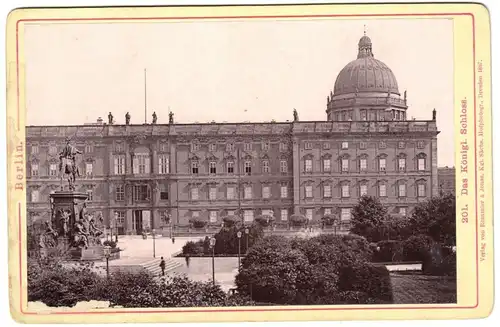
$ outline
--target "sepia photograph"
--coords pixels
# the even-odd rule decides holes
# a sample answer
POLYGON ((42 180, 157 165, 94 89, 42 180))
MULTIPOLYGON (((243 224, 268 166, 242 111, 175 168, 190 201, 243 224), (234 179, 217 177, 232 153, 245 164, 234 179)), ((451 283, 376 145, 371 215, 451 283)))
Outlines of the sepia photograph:
MULTIPOLYGON (((67 19, 56 10, 56 19, 22 21, 21 66, 24 114, 17 114, 25 134, 22 146, 10 144, 25 156, 25 205, 19 205, 20 276, 28 312, 79 311, 173 308, 305 308, 374 308, 443 305, 450 308, 459 304, 457 280, 473 276, 477 255, 457 244, 467 239, 457 227, 474 218, 472 209, 464 214, 462 154, 473 163, 474 141, 460 138, 459 126, 476 124, 465 117, 464 108, 474 106, 470 97, 457 106, 457 65, 455 32, 465 33, 453 16, 327 16, 218 16, 146 19, 144 13, 122 19, 101 18, 67 19), (461 250, 471 267, 456 264, 461 250)), ((470 299, 480 296, 464 290, 470 299)))

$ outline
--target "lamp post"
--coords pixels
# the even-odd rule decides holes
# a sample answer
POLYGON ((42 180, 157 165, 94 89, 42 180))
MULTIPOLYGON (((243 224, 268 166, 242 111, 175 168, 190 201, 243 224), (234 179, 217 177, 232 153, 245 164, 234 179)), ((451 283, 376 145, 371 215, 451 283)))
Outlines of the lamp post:
POLYGON ((210 240, 210 246, 212 250, 212 273, 213 285, 215 285, 215 248, 216 240, 213 236, 210 240))
POLYGON ((333 220, 334 232, 335 237, 337 233, 337 229, 338 223, 337 219, 335 219, 333 220))
POLYGON ((154 259, 156 257, 155 252, 155 229, 152 229, 152 233, 153 245, 153 255, 154 259))
POLYGON ((106 259, 106 275, 108 279, 109 277, 109 260, 111 253, 111 247, 107 245, 105 246, 104 247, 104 255, 106 259))
POLYGON ((119 213, 115 212, 114 217, 115 233, 115 243, 118 243, 118 214, 119 213))
POLYGON ((246 249, 245 253, 249 252, 248 251, 248 243, 249 233, 249 229, 247 228, 246 227, 244 231, 246 235, 246 249))
POLYGON ((238 244, 238 271, 240 268, 240 264, 241 266, 240 262, 241 258, 240 260, 241 254, 241 238, 242 234, 241 231, 239 231, 237 232, 238 244))

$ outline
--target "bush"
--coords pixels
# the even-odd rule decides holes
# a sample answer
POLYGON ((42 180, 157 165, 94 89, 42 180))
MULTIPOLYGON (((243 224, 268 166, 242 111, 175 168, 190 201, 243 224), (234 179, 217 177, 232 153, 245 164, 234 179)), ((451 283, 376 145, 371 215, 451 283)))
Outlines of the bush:
POLYGON ((203 240, 200 240, 195 242, 191 241, 186 242, 186 243, 182 248, 182 253, 185 255, 199 255, 204 253, 203 240))
POLYGON ((224 227, 232 227, 240 222, 240 219, 236 216, 230 215, 232 216, 227 216, 222 218, 224 225, 224 227))
POLYGON ((292 214, 290 218, 290 223, 291 221, 292 226, 298 227, 302 227, 306 225, 307 223, 307 219, 305 216, 296 214, 292 214))
POLYGON ((432 237, 426 235, 420 234, 421 235, 412 236, 410 237, 402 243, 404 259, 408 261, 422 261, 426 258, 426 253, 430 251, 434 243, 432 237))
POLYGON ((275 218, 269 215, 261 215, 263 216, 258 216, 254 221, 263 227, 267 227, 271 225, 275 218))
POLYGON ((392 240, 388 240, 384 241, 377 242, 377 245, 378 250, 374 253, 373 262, 398 262, 403 261, 402 244, 400 241, 392 240))
POLYGON ((342 292, 358 292, 366 294, 368 298, 372 299, 377 303, 393 303, 393 298, 392 289, 389 272, 385 266, 362 263, 357 262, 354 265, 342 267, 339 280, 339 290, 342 292))
POLYGON ((204 228, 207 224, 207 221, 202 220, 198 218, 193 218, 188 222, 196 229, 200 229, 204 228))
POLYGON ((443 253, 441 246, 438 244, 434 244, 429 251, 425 252, 423 261, 422 266, 422 272, 427 275, 442 276, 456 276, 456 254, 452 253, 446 256, 443 253))
POLYGON ((321 218, 322 223, 326 226, 332 226, 340 221, 338 217, 335 215, 326 215, 321 218))

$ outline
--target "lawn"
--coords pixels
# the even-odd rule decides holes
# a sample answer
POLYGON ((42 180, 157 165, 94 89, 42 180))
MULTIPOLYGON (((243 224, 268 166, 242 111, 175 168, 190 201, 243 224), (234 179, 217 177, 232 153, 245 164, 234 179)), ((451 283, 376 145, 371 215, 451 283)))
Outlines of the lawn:
POLYGON ((456 277, 438 276, 429 276, 423 275, 417 272, 413 273, 394 273, 391 273, 391 277, 394 299, 394 304, 416 304, 445 303, 456 303, 457 299, 456 290, 456 277))

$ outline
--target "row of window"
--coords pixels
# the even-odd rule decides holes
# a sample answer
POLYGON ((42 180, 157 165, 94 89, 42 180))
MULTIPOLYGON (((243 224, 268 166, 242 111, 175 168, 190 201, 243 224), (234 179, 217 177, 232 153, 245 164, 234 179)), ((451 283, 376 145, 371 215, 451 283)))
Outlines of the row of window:
MULTIPOLYGON (((426 193, 427 194, 425 181, 422 180, 418 182, 416 186, 417 196, 420 197, 426 197, 426 193)), ((407 186, 405 182, 397 182, 397 197, 407 197, 407 186)), ((345 198, 351 197, 351 186, 346 183, 341 185, 340 186, 340 197, 345 198)), ((378 184, 378 191, 377 196, 382 197, 388 197, 387 184, 380 182, 378 184)), ((329 198, 333 197, 332 193, 333 189, 332 185, 322 185, 323 198, 329 198)), ((312 185, 304 185, 304 194, 305 198, 314 198, 314 189, 312 185)), ((360 197, 368 194, 368 184, 364 183, 358 186, 358 193, 360 197)))
MULTIPOLYGON (((31 202, 40 202, 40 192, 38 189, 35 189, 31 190, 31 202)), ((93 201, 93 191, 91 190, 87 190, 86 192, 88 197, 88 201, 93 201)), ((51 193, 53 193, 52 191, 51 193)))
MULTIPOLYGON (((59 153, 58 148, 56 145, 49 145, 48 149, 48 153, 51 155, 56 155, 59 153)), ((87 153, 93 153, 94 151, 94 149, 93 145, 89 144, 86 144, 84 147, 84 152, 87 153)), ((39 153, 39 146, 36 144, 32 144, 31 147, 31 154, 35 154, 35 155, 39 153)))
MULTIPOLYGON (((313 142, 308 141, 304 142, 304 149, 307 150, 313 149, 313 148, 315 144, 314 142, 313 142)), ((345 150, 350 148, 350 143, 347 141, 343 141, 340 145, 341 149, 345 150)), ((362 141, 358 143, 357 142, 359 149, 363 150, 367 148, 367 142, 362 141)), ((331 149, 331 143, 329 142, 323 142, 321 147, 325 150, 331 149)), ((384 141, 380 141, 378 144, 378 148, 381 149, 386 149, 388 144, 384 141)), ((405 149, 406 147, 406 142, 402 141, 398 141, 398 149, 405 149)), ((422 150, 425 146, 425 142, 423 141, 417 141, 417 148, 422 150)))
MULTIPOLYGON (((59 170, 59 164, 55 163, 50 163, 48 169, 48 175, 51 176, 58 176, 59 170)), ((86 162, 85 165, 85 170, 84 172, 85 176, 92 176, 93 174, 93 163, 91 162, 86 162)), ((32 163, 31 164, 31 176, 39 176, 39 167, 38 163, 34 162, 32 163)))
MULTIPOLYGON (((226 200, 233 200, 237 199, 237 186, 226 186, 226 200)), ((243 186, 243 199, 253 199, 253 188, 250 186, 243 186)), ((198 187, 192 187, 190 190, 190 199, 195 201, 200 199, 200 193, 198 187)), ((262 186, 262 198, 267 199, 271 198, 272 194, 271 187, 269 186, 262 186)), ((217 200, 217 187, 210 187, 208 194, 208 200, 217 200)), ((280 198, 288 198, 288 186, 280 186, 280 198)))
MULTIPOLYGON (((263 151, 267 151, 271 149, 271 144, 269 141, 265 141, 261 143, 260 149, 263 151)), ((209 152, 215 152, 221 147, 219 144, 211 143, 207 145, 209 152)), ((230 142, 222 146, 224 147, 226 152, 233 152, 235 149, 235 144, 230 142)), ((200 143, 196 141, 191 143, 191 151, 194 152, 200 151, 201 147, 200 143)), ((254 143, 246 142, 242 144, 245 151, 252 151, 254 148, 254 143)), ((279 142, 279 151, 284 152, 288 151, 288 144, 284 142, 279 142)))
MULTIPOLYGON (((407 157, 398 157, 396 166, 396 170, 402 172, 407 170, 407 157)), ((387 171, 387 158, 384 156, 379 156, 377 163, 377 170, 383 172, 387 171)), ((340 168, 339 166, 341 172, 350 172, 350 161, 348 157, 345 157, 340 160, 340 168)), ((426 160, 425 155, 422 155, 417 158, 417 167, 416 167, 418 171, 426 171, 426 160)), ((322 161, 322 172, 332 172, 332 160, 329 158, 324 158, 322 161)), ((313 173, 313 159, 307 157, 304 161, 304 171, 307 173, 313 173)), ((368 159, 365 157, 358 159, 358 167, 359 171, 368 171, 368 159)))
MULTIPOLYGON (((254 220, 255 212, 254 210, 242 210, 244 222, 251 222, 254 220)), ((341 208, 340 217, 342 221, 349 221, 351 218, 351 208, 341 208)), ((216 223, 219 218, 219 210, 209 210, 209 221, 212 223, 216 223)), ((280 209, 279 215, 280 221, 288 221, 289 215, 289 209, 280 209)), ((309 220, 313 219, 314 208, 305 208, 305 217, 309 220)), ((262 215, 266 215, 275 217, 274 211, 270 209, 262 209, 262 215)), ((192 210, 190 215, 194 218, 200 217, 200 211, 192 210)), ((331 214, 332 212, 332 208, 324 208, 324 215, 331 214)), ((227 210, 227 216, 232 216, 236 214, 236 210, 227 210)))

